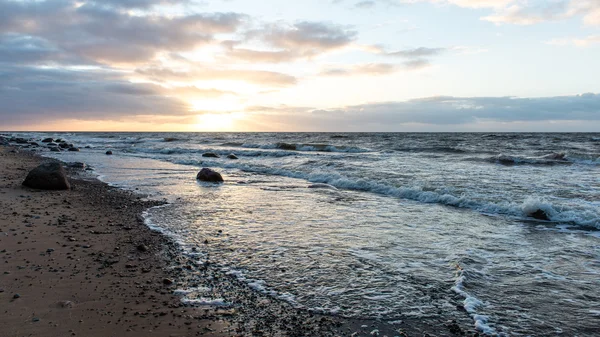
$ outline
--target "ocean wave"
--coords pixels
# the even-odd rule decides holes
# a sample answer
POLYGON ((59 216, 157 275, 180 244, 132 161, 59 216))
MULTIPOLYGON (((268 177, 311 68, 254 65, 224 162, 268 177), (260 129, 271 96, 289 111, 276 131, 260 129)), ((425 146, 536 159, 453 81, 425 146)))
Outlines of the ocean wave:
MULTIPOLYGON (((237 146, 245 148, 275 149, 290 151, 311 152, 331 152, 354 153, 359 153, 370 152, 370 150, 362 148, 350 146, 338 145, 323 144, 305 143, 290 143, 278 142, 280 143, 268 144, 263 144, 243 143, 237 146)), ((236 146, 237 143, 225 143, 231 146, 236 146)))
POLYGON ((250 150, 239 150, 233 151, 230 149, 217 149, 213 148, 197 149, 193 149, 181 147, 174 147, 170 148, 129 148, 124 152, 134 153, 138 153, 162 155, 197 155, 199 156, 204 153, 213 153, 218 155, 221 157, 225 157, 233 152, 236 156, 251 157, 277 157, 298 156, 297 152, 270 150, 272 151, 250 150))
MULTIPOLYGON (((542 199, 538 199, 530 197, 521 202, 514 201, 492 202, 476 199, 467 195, 456 196, 443 191, 443 187, 432 190, 415 187, 399 187, 380 182, 359 178, 351 178, 338 173, 314 171, 310 173, 294 171, 286 169, 240 163, 209 161, 201 161, 204 166, 216 166, 233 169, 237 169, 247 172, 283 176, 305 180, 309 182, 327 184, 339 189, 361 191, 411 200, 424 203, 439 204, 461 208, 471 209, 486 214, 500 214, 525 219, 533 219, 534 213, 538 210, 543 211, 550 222, 565 223, 583 227, 600 229, 600 212, 597 205, 588 205, 582 201, 578 207, 571 207, 555 205, 542 199)), ((200 166, 200 161, 194 160, 175 161, 177 164, 192 165, 200 166)))
POLYGON ((444 153, 452 153, 456 154, 467 153, 471 151, 469 151, 464 149, 452 147, 438 146, 440 147, 405 147, 395 148, 396 151, 403 152, 423 152, 444 153))
POLYGON ((458 267, 457 277, 452 288, 453 291, 464 298, 463 307, 468 314, 472 317, 476 329, 487 335, 495 335, 496 331, 493 327, 489 325, 489 316, 476 313, 478 309, 485 306, 485 303, 476 297, 468 293, 465 288, 466 276, 464 270, 458 267))
POLYGON ((558 165, 581 164, 596 165, 600 164, 600 154, 575 152, 559 153, 554 152, 538 157, 531 157, 501 154, 486 159, 486 161, 503 165, 511 166, 514 165, 558 165))

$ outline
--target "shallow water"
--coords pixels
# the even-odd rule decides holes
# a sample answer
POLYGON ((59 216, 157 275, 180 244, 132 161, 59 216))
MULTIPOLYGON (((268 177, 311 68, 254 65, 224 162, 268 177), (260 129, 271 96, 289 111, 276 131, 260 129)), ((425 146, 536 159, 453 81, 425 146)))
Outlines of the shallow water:
MULTIPOLYGON (((177 237, 190 254, 212 261, 226 271, 244 280, 256 289, 311 310, 348 316, 396 320, 405 317, 464 317, 486 334, 592 336, 600 325, 600 134, 186 134, 117 134, 83 133, 55 135, 87 148, 78 153, 47 153, 66 161, 83 161, 93 166, 102 179, 117 186, 136 189, 170 201, 170 205, 148 211, 147 222, 177 237), (204 165, 222 171, 227 183, 218 185, 195 182, 195 173, 204 165), (529 216, 540 208, 552 221, 538 221, 529 216), (222 158, 203 158, 204 152, 218 153, 222 158), (315 183, 327 183, 331 188, 308 188, 315 183), (234 152, 240 160, 223 157, 234 152), (103 155, 107 149, 113 149, 114 156, 103 155)), ((47 135, 29 134, 41 138, 47 135)))

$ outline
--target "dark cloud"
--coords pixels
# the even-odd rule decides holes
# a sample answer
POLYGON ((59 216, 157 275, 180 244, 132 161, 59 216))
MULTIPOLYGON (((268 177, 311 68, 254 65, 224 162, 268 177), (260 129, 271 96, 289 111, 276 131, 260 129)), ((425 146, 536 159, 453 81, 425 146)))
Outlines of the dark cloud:
MULTIPOLYGON (((10 33, 36 37, 45 41, 48 46, 65 53, 90 60, 90 62, 121 63, 139 63, 146 62, 162 51, 182 51, 191 50, 200 45, 212 42, 215 34, 235 32, 246 17, 236 13, 208 13, 169 17, 152 15, 131 15, 127 12, 111 6, 107 6, 105 2, 86 2, 79 6, 74 1, 60 0, 48 0, 46 1, 6 1, 0 3, 0 34, 6 35, 10 33)), ((121 3, 127 5, 158 4, 162 1, 144 1, 140 0, 121 3)), ((107 4, 117 4, 116 0, 107 4)))
POLYGON ((583 95, 534 98, 490 97, 461 98, 457 97, 433 97, 402 102, 389 102, 365 104, 336 109, 321 109, 286 107, 267 108, 255 107, 248 110, 256 114, 256 118, 266 123, 276 123, 290 130, 314 130, 315 125, 324 126, 326 130, 346 131, 351 130, 385 130, 402 129, 402 125, 421 124, 428 125, 433 128, 458 128, 462 126, 480 122, 514 122, 587 121, 600 122, 600 94, 584 94, 583 95))
POLYGON ((189 113, 186 105, 177 100, 163 96, 163 90, 158 86, 147 84, 133 84, 123 79, 121 73, 99 70, 87 70, 83 71, 40 68, 25 66, 0 66, 0 101, 2 105, 0 116, 3 125, 9 126, 25 122, 34 123, 41 123, 66 119, 93 120, 117 119, 140 115, 184 115, 189 113))

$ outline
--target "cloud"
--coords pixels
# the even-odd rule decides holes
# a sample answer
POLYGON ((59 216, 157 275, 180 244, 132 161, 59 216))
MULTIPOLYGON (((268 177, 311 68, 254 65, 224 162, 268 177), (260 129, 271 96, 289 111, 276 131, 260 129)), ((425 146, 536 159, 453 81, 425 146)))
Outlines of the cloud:
POLYGON ((354 6, 357 8, 365 9, 374 7, 376 3, 373 1, 365 0, 367 1, 361 1, 356 3, 354 6))
POLYGON ((385 53, 385 55, 390 56, 408 58, 418 58, 432 56, 436 56, 446 51, 446 48, 433 48, 419 47, 419 48, 399 50, 397 51, 385 53))
POLYGON ((199 88, 195 86, 181 86, 179 87, 167 88, 166 94, 170 94, 175 93, 190 97, 199 98, 217 98, 230 95, 231 96, 237 96, 238 94, 234 92, 230 91, 220 90, 212 88, 210 89, 199 88))
POLYGON ((437 5, 452 5, 464 8, 475 9, 489 9, 494 12, 481 18, 484 20, 499 24, 531 25, 551 21, 563 20, 574 17, 581 17, 584 24, 591 26, 595 26, 600 25, 600 1, 596 0, 554 0, 550 1, 538 0, 376 0, 385 4, 398 6, 419 3, 431 3, 437 5))
POLYGON ((582 38, 566 38, 554 39, 546 42, 546 44, 560 46, 564 46, 573 45, 579 47, 588 47, 596 44, 600 44, 600 35, 592 35, 582 38))
MULTIPOLYGON (((0 34, 18 34, 24 36, 34 36, 45 41, 47 45, 63 53, 87 59, 91 62, 116 63, 144 63, 164 50, 177 51, 192 50, 198 46, 212 42, 216 34, 236 32, 246 16, 235 13, 200 13, 172 17, 153 15, 134 15, 110 6, 100 5, 94 1, 81 4, 65 0, 55 1, 6 1, 0 3, 0 34)), ((124 5, 135 5, 163 3, 162 1, 126 1, 124 5)), ((117 4, 116 0, 108 4, 117 4)))
POLYGON ((530 123, 537 123, 557 121, 600 122, 600 94, 589 94, 580 95, 534 98, 494 97, 459 97, 441 96, 397 102, 370 103, 339 108, 325 109, 289 107, 253 107, 247 111, 254 113, 263 123, 276 123, 286 130, 314 130, 316 126, 324 125, 328 131, 375 130, 400 130, 403 126, 416 124, 425 125, 433 129, 443 128, 447 130, 477 123, 513 123, 517 122, 530 123))
POLYGON ((0 117, 4 125, 16 124, 21 121, 36 124, 69 119, 90 120, 121 119, 137 115, 162 115, 166 112, 171 115, 185 115, 189 113, 187 105, 176 99, 164 96, 162 87, 149 84, 136 84, 126 81, 121 73, 104 71, 100 69, 83 71, 32 67, 28 66, 0 66, 0 101, 2 105, 0 117))
POLYGON ((222 69, 195 67, 190 70, 176 70, 166 67, 148 67, 136 69, 136 74, 141 75, 149 80, 157 82, 176 81, 180 82, 225 80, 236 81, 243 81, 257 84, 265 86, 278 87, 290 86, 297 83, 297 79, 293 76, 277 72, 257 70, 233 69, 222 69))
POLYGON ((395 72, 400 68, 396 65, 387 63, 368 63, 366 64, 360 64, 344 67, 331 67, 323 70, 319 75, 326 76, 344 76, 367 75, 371 76, 376 75, 385 75, 390 74, 395 72))
POLYGON ((282 23, 269 24, 259 29, 252 30, 246 33, 244 41, 228 41, 224 45, 228 50, 226 54, 228 58, 249 62, 270 62, 277 63, 294 61, 300 59, 309 59, 350 46, 357 36, 357 32, 342 26, 324 22, 302 21, 291 25, 282 23), (264 45, 268 50, 260 50, 238 47, 242 42, 249 43, 254 42, 264 45))

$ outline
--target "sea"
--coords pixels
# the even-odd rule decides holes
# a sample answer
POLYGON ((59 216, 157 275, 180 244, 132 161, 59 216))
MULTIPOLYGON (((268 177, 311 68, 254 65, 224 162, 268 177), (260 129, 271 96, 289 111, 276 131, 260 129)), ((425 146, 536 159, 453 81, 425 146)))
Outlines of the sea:
MULTIPOLYGON (((41 152, 66 162, 85 162, 102 181, 167 201, 165 205, 150 209, 144 215, 148 225, 178 240, 184 252, 200 259, 209 257, 214 265, 256 290, 305 310, 345 317, 377 319, 392 322, 408 318, 445 320, 461 317, 482 334, 492 336, 600 336, 600 134, 578 133, 11 133, 16 136, 40 140, 47 137, 62 138, 80 148, 80 152, 41 152), (203 166, 220 172, 226 182, 219 184, 196 181, 196 175, 203 166), (210 152, 218 157, 203 157, 210 152)), ((196 297, 182 300, 227 305, 227 299, 196 297)), ((184 296, 194 290, 181 291, 184 296)))

